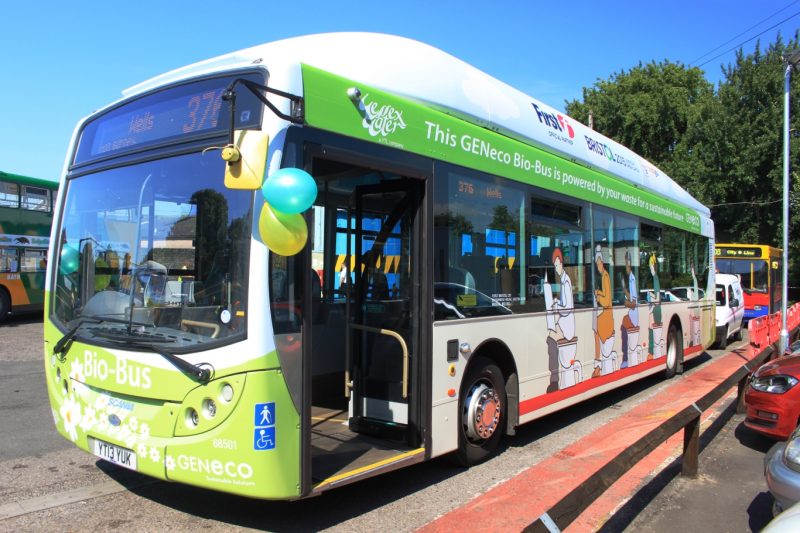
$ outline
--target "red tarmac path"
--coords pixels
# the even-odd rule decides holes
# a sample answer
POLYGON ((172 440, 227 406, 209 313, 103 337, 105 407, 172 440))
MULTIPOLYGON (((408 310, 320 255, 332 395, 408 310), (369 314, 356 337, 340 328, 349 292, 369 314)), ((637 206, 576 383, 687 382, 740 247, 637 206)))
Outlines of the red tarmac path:
MULTIPOLYGON (((482 531, 520 531, 535 521, 550 508, 633 443, 678 412, 694 403, 758 354, 752 346, 747 345, 717 358, 692 374, 675 380, 671 385, 616 419, 544 460, 482 494, 463 506, 449 512, 417 531, 425 532, 482 531)), ((614 511, 632 496, 642 482, 663 466, 666 461, 681 451, 683 443, 683 432, 679 431, 640 462, 615 483, 570 525, 567 531, 594 531, 601 527, 614 511)), ((724 398, 703 413, 703 420, 716 416, 725 402, 724 398)))

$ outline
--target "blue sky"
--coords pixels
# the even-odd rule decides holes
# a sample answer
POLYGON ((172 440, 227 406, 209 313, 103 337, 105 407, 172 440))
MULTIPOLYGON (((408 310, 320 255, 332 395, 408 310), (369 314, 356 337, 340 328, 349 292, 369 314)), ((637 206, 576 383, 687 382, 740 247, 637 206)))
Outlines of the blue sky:
MULTIPOLYGON (((721 66, 734 61, 734 51, 712 58, 797 13, 760 37, 763 46, 774 41, 779 30, 787 41, 800 26, 800 0, 586 1, 470 1, 336 2, 241 0, 230 3, 200 0, 139 0, 132 2, 42 0, 16 3, 13 9, 5 8, 0 39, 0 170, 54 180, 59 179, 71 134, 80 118, 119 98, 122 90, 153 76, 190 63, 260 43, 303 34, 336 31, 371 31, 396 34, 426 42, 462 59, 537 98, 563 110, 565 99, 580 99, 583 88, 642 62, 669 60, 693 65, 712 60, 703 67, 710 82, 721 80, 721 66), (698 61, 701 56, 732 39, 729 43, 698 61)), ((743 44, 746 52, 752 51, 756 40, 743 44)))

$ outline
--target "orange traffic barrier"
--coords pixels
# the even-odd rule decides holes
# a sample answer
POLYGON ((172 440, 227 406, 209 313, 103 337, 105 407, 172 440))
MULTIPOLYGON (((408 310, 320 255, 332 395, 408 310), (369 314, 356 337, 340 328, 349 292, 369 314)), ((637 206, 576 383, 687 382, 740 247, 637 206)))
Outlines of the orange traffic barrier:
POLYGON ((769 344, 768 335, 768 326, 767 317, 758 317, 760 318, 751 319, 748 323, 748 330, 750 342, 754 347, 761 347, 769 344))
POLYGON ((787 329, 790 331, 794 330, 800 323, 800 303, 798 303, 787 309, 787 329))
POLYGON ((769 343, 772 344, 778 342, 780 339, 780 335, 782 323, 782 314, 779 312, 769 315, 769 343))

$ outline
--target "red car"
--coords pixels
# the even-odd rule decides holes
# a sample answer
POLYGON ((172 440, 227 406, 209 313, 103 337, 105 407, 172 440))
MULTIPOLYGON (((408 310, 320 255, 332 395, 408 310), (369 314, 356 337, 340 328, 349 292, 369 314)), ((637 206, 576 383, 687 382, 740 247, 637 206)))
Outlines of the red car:
POLYGON ((745 400, 747 407, 745 426, 762 434, 785 441, 800 422, 800 385, 800 354, 792 354, 764 364, 753 373, 745 392, 745 400))

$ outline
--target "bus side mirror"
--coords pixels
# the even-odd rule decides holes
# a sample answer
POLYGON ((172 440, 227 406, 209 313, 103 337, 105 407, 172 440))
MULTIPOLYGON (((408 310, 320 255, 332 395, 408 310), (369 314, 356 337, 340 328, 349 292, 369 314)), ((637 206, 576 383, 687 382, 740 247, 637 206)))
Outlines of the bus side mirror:
POLYGON ((738 307, 739 305, 739 300, 736 298, 734 298, 730 300, 729 306, 732 308, 738 307))
POLYGON ((263 184, 269 140, 269 135, 260 130, 238 130, 234 132, 234 144, 222 148, 222 157, 226 162, 224 184, 226 188, 242 190, 259 190, 263 184))
POLYGON ((773 261, 771 264, 773 270, 778 270, 780 266, 779 262, 777 261, 773 261))

